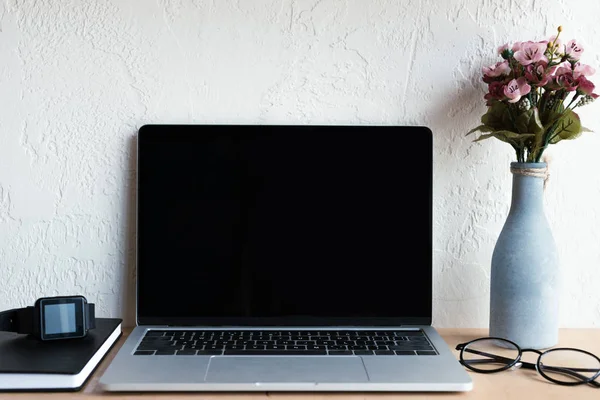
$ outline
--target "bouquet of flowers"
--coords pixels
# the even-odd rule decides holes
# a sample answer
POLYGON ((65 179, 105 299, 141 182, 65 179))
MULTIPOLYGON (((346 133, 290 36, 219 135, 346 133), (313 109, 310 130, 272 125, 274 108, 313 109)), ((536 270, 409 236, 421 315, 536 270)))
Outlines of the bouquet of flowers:
POLYGON ((467 135, 478 131, 482 133, 475 141, 479 141, 493 137, 510 144, 516 150, 517 162, 539 162, 547 146, 563 140, 573 139, 590 130, 582 127, 580 117, 572 110, 590 103, 599 96, 594 92, 595 86, 588 78, 596 72, 592 67, 581 63, 580 58, 584 50, 580 43, 570 39, 565 45, 559 38, 563 28, 559 26, 557 34, 548 40, 538 41, 517 42, 510 46, 506 44, 498 48, 498 53, 504 60, 483 69, 483 80, 488 86, 488 91, 484 96, 488 110, 481 118, 481 125, 469 131, 467 135))

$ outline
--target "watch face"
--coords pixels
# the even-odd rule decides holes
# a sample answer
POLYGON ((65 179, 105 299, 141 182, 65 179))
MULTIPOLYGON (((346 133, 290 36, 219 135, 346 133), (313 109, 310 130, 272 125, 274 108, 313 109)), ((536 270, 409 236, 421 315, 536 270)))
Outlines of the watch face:
POLYGON ((80 296, 74 296, 72 297, 46 298, 38 300, 38 304, 40 312, 40 339, 47 340, 85 337, 86 332, 84 314, 86 300, 80 296))

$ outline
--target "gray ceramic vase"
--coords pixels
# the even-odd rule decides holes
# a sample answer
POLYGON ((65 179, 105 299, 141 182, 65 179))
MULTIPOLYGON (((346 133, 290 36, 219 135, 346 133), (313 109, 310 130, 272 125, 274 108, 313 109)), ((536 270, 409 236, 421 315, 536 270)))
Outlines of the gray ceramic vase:
POLYGON ((513 175, 512 186, 512 199, 509 213, 499 236, 492 255, 491 272, 490 313, 489 335, 509 339, 516 343, 522 348, 542 349, 554 346, 558 343, 559 321, 559 265, 556 245, 544 211, 543 196, 545 179, 542 174, 546 169, 546 163, 519 163, 513 162, 510 169, 513 175))

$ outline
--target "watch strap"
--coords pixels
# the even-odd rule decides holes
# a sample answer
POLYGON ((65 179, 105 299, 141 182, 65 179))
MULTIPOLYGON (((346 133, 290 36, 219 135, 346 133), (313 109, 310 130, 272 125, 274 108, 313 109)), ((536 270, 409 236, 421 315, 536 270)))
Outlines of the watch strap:
POLYGON ((87 303, 86 322, 86 327, 89 329, 93 329, 96 327, 95 314, 95 307, 94 303, 87 303))
POLYGON ((29 307, 9 310, 0 312, 0 331, 17 332, 15 333, 27 334, 34 333, 34 307, 29 307))

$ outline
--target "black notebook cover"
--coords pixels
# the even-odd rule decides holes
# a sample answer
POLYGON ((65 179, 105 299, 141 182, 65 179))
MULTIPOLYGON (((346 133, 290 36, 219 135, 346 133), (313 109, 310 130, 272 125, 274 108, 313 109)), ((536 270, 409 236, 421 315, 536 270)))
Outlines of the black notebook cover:
POLYGON ((89 331, 87 336, 81 339, 59 340, 44 342, 39 341, 27 335, 4 332, 0 332, 0 390, 79 390, 85 383, 97 365, 121 335, 121 319, 111 318, 96 318, 96 328, 89 331), (83 378, 81 384, 73 385, 73 381, 79 381, 83 378), (92 360, 96 354, 100 356, 92 360), (76 376, 84 373, 86 376, 76 376), (87 365, 93 361, 94 365, 87 365), (39 381, 39 387, 35 386, 39 381))

